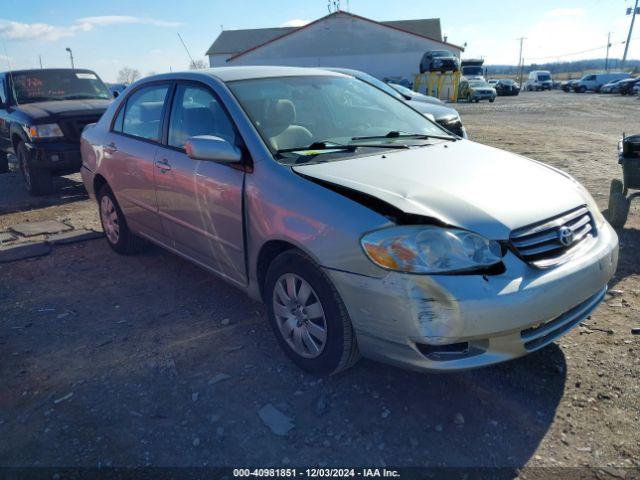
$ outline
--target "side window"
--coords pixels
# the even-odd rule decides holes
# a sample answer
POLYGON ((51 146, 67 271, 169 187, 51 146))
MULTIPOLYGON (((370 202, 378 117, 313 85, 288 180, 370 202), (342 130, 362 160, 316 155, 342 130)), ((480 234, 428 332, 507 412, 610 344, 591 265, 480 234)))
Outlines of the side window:
POLYGON ((189 85, 179 85, 176 90, 170 117, 168 141, 168 145, 179 148, 184 148, 185 143, 189 137, 201 135, 213 135, 224 139, 232 144, 236 144, 236 134, 232 122, 215 96, 207 88, 189 85))
POLYGON ((5 83, 4 78, 1 78, 0 81, 0 102, 4 105, 6 105, 6 100, 7 100, 5 88, 5 83))
POLYGON ((592 81, 596 80, 596 76, 595 75, 591 75, 589 76, 584 80, 588 81, 592 81))
MULTIPOLYGON (((122 133, 154 141, 159 142, 161 137, 161 124, 162 112, 166 96, 169 89, 169 85, 156 85, 142 88, 128 97, 126 107, 122 109, 124 117, 122 120, 122 133)), ((118 125, 118 118, 114 127, 115 130, 118 125)))
POLYGON ((126 101, 125 101, 123 106, 121 107, 115 120, 113 124, 113 131, 121 133, 123 128, 123 123, 124 115, 126 108, 126 101))

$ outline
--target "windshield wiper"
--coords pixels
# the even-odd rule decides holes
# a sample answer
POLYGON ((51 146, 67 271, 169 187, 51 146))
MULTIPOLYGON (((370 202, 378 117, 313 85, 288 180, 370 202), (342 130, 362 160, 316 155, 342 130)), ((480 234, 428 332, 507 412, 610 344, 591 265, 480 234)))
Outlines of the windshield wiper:
POLYGON ((300 151, 325 150, 337 150, 354 151, 359 147, 355 145, 347 145, 336 143, 329 141, 317 141, 319 142, 314 142, 308 146, 304 147, 299 147, 283 149, 278 149, 275 153, 288 153, 300 151))
POLYGON ((92 95, 82 94, 74 94, 76 95, 71 95, 63 96, 62 99, 64 100, 85 99, 109 99, 107 98, 101 97, 97 97, 92 95))
POLYGON ((384 135, 354 137, 350 140, 354 141, 363 140, 380 139, 391 138, 389 139, 398 138, 416 138, 420 139, 425 138, 430 138, 446 140, 455 141, 457 140, 457 137, 440 135, 417 133, 412 133, 397 131, 391 131, 384 135))

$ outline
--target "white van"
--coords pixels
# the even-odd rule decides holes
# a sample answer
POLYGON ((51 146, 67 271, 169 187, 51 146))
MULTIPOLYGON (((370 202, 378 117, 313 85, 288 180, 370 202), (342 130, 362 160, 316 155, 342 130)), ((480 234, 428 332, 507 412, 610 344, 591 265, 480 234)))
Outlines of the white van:
POLYGON ((549 71, 531 71, 529 74, 528 80, 525 82, 524 89, 530 91, 547 90, 551 90, 553 85, 551 74, 549 71))
POLYGON ((575 92, 583 93, 589 91, 599 92, 602 86, 613 81, 631 77, 629 73, 619 72, 615 72, 611 73, 604 73, 588 74, 584 76, 572 86, 575 92))

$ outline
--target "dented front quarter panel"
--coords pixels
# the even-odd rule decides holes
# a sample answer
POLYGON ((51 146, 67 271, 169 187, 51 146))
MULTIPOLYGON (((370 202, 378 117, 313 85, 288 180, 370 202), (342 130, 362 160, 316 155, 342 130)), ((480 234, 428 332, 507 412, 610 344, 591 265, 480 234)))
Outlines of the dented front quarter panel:
POLYGON ((382 278, 374 278, 337 271, 327 271, 345 302, 355 329, 363 356, 412 368, 429 370, 471 368, 506 360, 526 354, 520 335, 522 330, 558 317, 603 289, 615 272, 617 264, 617 238, 615 232, 605 223, 601 228, 596 244, 585 254, 552 269, 542 270, 527 265, 510 252, 504 258, 505 272, 497 275, 413 275, 390 271, 382 278), (460 342, 480 342, 487 346, 485 354, 455 362, 435 362, 427 360, 416 348, 416 344, 443 345, 460 342))

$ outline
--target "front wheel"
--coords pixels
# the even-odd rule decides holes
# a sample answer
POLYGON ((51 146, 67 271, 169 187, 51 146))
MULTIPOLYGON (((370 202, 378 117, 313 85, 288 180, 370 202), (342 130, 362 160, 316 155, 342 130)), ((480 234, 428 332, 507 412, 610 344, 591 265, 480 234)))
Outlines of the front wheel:
POLYGON ((100 190, 98 196, 98 201, 101 224, 108 243, 111 248, 118 253, 123 254, 133 254, 142 251, 146 245, 146 241, 132 233, 120 208, 111 189, 105 184, 100 190))
POLYGON ((53 193, 54 187, 53 180, 53 176, 50 171, 36 168, 33 164, 31 156, 24 143, 20 143, 17 148, 17 158, 20 169, 22 173, 25 184, 29 193, 35 196, 47 195, 53 193))
POLYGON ((490 98, 489 101, 490 103, 494 103, 495 99, 496 98, 490 98))
POLYGON ((337 373, 353 365, 360 358, 355 336, 348 313, 338 293, 324 272, 307 257, 298 251, 287 251, 278 256, 269 267, 265 282, 264 295, 267 306, 269 319, 278 342, 289 358, 299 367, 308 372, 321 375, 329 375, 337 373))

